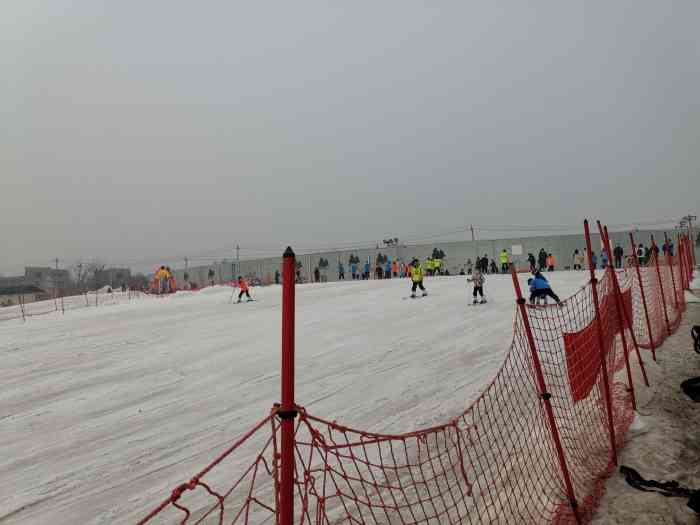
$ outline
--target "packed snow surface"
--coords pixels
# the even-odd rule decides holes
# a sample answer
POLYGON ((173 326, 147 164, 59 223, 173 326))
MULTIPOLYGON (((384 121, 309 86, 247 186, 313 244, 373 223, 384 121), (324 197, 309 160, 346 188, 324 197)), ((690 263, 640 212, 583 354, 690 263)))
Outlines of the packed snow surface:
MULTIPOLYGON (((0 358, 2 373, 0 396, 0 520, 1 524, 72 524, 133 523, 213 459, 235 439, 268 414, 280 391, 281 287, 252 288, 256 302, 230 305, 231 288, 219 287, 71 311, 0 323, 0 358)), ((296 398, 310 413, 364 430, 397 434, 442 422, 464 410, 497 373, 511 340, 515 306, 510 276, 489 276, 485 286, 488 304, 469 307, 471 288, 465 277, 427 278, 428 298, 408 299, 410 284, 407 279, 300 285, 296 297, 296 398)), ((548 275, 555 291, 564 299, 585 283, 588 272, 556 272, 548 275)), ((526 291, 526 274, 519 279, 526 291)))

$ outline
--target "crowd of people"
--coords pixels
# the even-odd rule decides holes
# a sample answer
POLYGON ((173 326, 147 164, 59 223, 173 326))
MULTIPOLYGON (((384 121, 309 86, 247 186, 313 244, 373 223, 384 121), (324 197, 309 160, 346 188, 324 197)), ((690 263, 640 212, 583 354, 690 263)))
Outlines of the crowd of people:
MULTIPOLYGON (((412 298, 419 288, 425 296, 424 276, 451 275, 444 261, 444 253, 435 250, 432 257, 426 258, 424 262, 415 258, 408 264, 398 257, 393 259, 378 253, 373 264, 369 258, 363 262, 355 255, 350 256, 347 267, 339 260, 337 266, 338 280, 355 280, 409 278, 412 283, 412 298)), ((635 263, 634 258, 642 265, 648 263, 654 254, 674 255, 674 243, 667 239, 660 249, 654 242, 649 246, 640 243, 635 249, 635 253, 626 255, 623 247, 616 243, 611 257, 604 248, 598 253, 592 251, 589 257, 586 249, 575 249, 572 255, 571 266, 565 264, 565 269, 584 270, 591 266, 595 269, 604 269, 610 266, 617 268, 629 267, 635 263)), ((458 274, 472 276, 467 280, 473 283, 473 302, 484 302, 484 283, 488 274, 509 274, 513 257, 504 247, 498 255, 497 260, 484 255, 473 262, 471 258, 467 259, 458 274)), ((556 256, 542 248, 537 254, 527 253, 527 261, 533 277, 528 280, 530 288, 530 299, 533 304, 538 304, 550 297, 559 302, 558 298, 542 273, 556 271, 558 266, 556 256)), ((178 287, 171 268, 162 265, 156 272, 150 286, 151 293, 164 294, 175 292, 178 287)), ((239 276, 232 284, 240 289, 239 302, 245 294, 250 301, 249 282, 239 276)), ((313 277, 314 282, 325 282, 325 269, 328 265, 326 261, 322 275, 319 264, 314 270, 313 277)), ((207 275, 210 286, 215 284, 215 270, 210 268, 207 275)), ((281 284, 281 273, 276 269, 274 276, 274 284, 281 284)), ((303 282, 300 262, 297 262, 297 281, 303 282)), ((185 288, 190 281, 185 273, 185 288)))

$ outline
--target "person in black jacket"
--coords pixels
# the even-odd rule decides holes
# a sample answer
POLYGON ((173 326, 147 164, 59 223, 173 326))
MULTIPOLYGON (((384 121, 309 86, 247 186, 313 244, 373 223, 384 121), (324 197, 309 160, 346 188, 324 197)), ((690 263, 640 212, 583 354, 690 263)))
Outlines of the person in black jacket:
POLYGON ((622 268, 622 261, 624 253, 624 250, 618 243, 613 250, 613 252, 615 268, 622 268))
POLYGON ((532 253, 528 253, 528 260, 530 267, 530 271, 533 272, 535 271, 536 267, 536 260, 533 254, 532 253))
POLYGON ((543 248, 539 251, 538 258, 539 271, 543 271, 546 269, 547 253, 543 248))

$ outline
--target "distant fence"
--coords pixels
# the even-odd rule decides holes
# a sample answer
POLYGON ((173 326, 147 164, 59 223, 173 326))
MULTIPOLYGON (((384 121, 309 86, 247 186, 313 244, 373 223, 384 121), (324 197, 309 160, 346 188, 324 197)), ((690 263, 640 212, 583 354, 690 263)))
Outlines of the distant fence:
POLYGON ((148 297, 143 292, 130 290, 125 292, 97 290, 74 295, 59 295, 52 299, 24 303, 23 295, 19 295, 19 304, 0 308, 0 322, 16 319, 26 320, 28 318, 48 315, 54 313, 63 313, 74 310, 92 307, 121 304, 148 297))
MULTIPOLYGON (((349 255, 355 255, 360 261, 360 271, 367 260, 371 261, 371 275, 374 276, 374 266, 378 254, 386 255, 391 261, 397 260, 409 263, 414 257, 423 260, 430 257, 434 247, 445 252, 444 268, 454 275, 465 269, 468 258, 474 262, 476 256, 493 258, 499 266, 498 255, 505 248, 518 268, 528 268, 527 257, 529 252, 537 256, 540 248, 555 256, 557 270, 572 267, 574 250, 582 251, 585 246, 584 235, 553 235, 534 237, 519 237, 488 240, 437 242, 427 244, 405 245, 371 248, 335 250, 297 255, 300 278, 305 282, 313 282, 314 271, 322 258, 329 262, 328 268, 319 268, 322 280, 332 282, 339 280, 338 263, 343 265, 346 280, 350 278, 349 255)), ((204 265, 174 270, 178 283, 184 283, 184 273, 188 272, 189 281, 202 285, 209 282, 209 269, 214 271, 213 280, 220 285, 240 275, 257 279, 266 285, 275 282, 275 272, 281 272, 281 257, 268 257, 237 262, 231 259, 204 265)), ((642 230, 635 233, 636 242, 650 246, 652 235, 657 239, 664 239, 664 230, 642 230)), ((629 255, 628 232, 610 232, 610 240, 613 248, 618 244, 624 248, 625 255, 629 255)), ((593 231, 591 236, 592 250, 600 255, 601 237, 593 231)), ((677 245, 679 232, 674 232, 673 240, 677 245)))
MULTIPOLYGON (((173 490, 171 494, 138 523, 183 523, 276 523, 282 525, 348 523, 584 523, 590 521, 633 418, 635 399, 632 366, 638 366, 647 382, 639 347, 657 352, 661 343, 678 327, 685 307, 683 290, 689 287, 694 262, 689 238, 680 237, 675 255, 664 255, 655 250, 647 266, 641 267, 633 255, 633 266, 619 271, 608 267, 600 280, 592 270, 590 283, 560 305, 537 306, 526 303, 515 272, 511 270, 517 297, 513 340, 501 369, 472 406, 442 425, 398 435, 380 434, 349 428, 336 421, 315 416, 294 401, 294 255, 289 249, 284 258, 282 380, 282 401, 202 471, 173 490)), ((611 248, 605 229, 599 227, 600 238, 611 248)), ((585 241, 591 253, 591 236, 585 223, 585 241)))

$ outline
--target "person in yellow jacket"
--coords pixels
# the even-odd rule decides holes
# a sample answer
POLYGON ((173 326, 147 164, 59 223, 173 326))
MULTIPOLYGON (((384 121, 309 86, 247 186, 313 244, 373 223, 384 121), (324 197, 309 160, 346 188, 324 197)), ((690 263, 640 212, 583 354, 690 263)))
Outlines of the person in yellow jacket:
POLYGON ((422 265, 418 259, 414 259, 411 265, 412 269, 411 272, 412 286, 412 290, 411 297, 414 298, 416 297, 416 292, 417 288, 420 288, 422 292, 422 296, 424 297, 428 294, 423 285, 423 278, 424 274, 422 265))
POLYGON ((168 282, 168 273, 165 267, 162 265, 155 275, 155 279, 157 283, 157 287, 156 289, 158 294, 162 294, 166 293, 168 282))
POLYGON ((501 273, 508 273, 509 269, 509 256, 508 251, 504 248, 501 252, 499 256, 499 258, 501 266, 501 273))

